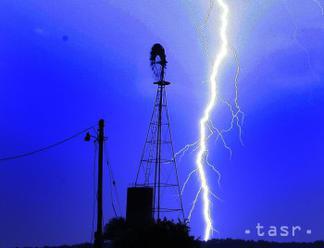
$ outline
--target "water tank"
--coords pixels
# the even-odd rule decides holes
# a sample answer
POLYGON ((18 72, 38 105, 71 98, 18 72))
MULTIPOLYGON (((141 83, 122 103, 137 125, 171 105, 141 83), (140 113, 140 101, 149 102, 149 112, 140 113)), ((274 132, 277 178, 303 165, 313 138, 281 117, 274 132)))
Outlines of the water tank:
POLYGON ((127 191, 127 202, 126 219, 127 223, 131 224, 132 225, 144 225, 149 223, 153 221, 153 188, 151 187, 130 187, 127 191))

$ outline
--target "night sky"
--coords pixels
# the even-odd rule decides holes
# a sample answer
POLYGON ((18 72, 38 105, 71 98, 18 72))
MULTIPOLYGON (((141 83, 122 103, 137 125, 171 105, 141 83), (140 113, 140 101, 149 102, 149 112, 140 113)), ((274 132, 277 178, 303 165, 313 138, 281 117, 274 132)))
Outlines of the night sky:
MULTIPOLYGON (((116 181, 121 209, 121 214, 125 216, 126 190, 134 181, 153 105, 156 88, 149 64, 149 52, 154 43, 160 42, 166 49, 168 64, 166 79, 172 82, 167 91, 175 151, 198 139, 198 121, 209 96, 207 80, 219 45, 219 10, 215 4, 207 20, 210 1, 133 0, 55 0, 0 0, 0 129, 0 158, 31 151, 55 142, 96 124, 100 118, 106 119, 107 150, 116 181)), ((229 0, 229 38, 239 57, 241 68, 239 79, 239 103, 245 114, 243 129, 243 146, 240 142, 237 127, 224 137, 233 151, 232 159, 219 140, 209 140, 209 160, 222 172, 221 187, 217 185, 217 175, 208 170, 208 180, 222 201, 213 201, 212 215, 215 228, 219 231, 213 237, 255 239, 255 225, 260 223, 266 226, 299 225, 304 229, 294 237, 264 239, 283 241, 312 241, 324 238, 324 157, 323 153, 324 127, 324 15, 318 1, 306 0, 229 0), (305 235, 306 229, 312 229, 312 235, 305 235), (247 229, 253 230, 249 236, 243 232, 247 229)), ((83 135, 61 146, 29 157, 0 163, 0 247, 19 246, 73 244, 92 240, 95 192, 94 145, 83 141, 83 135)), ((218 83, 219 97, 233 103, 236 63, 230 52, 222 68, 218 83)), ((213 123, 220 128, 227 128, 230 122, 230 111, 220 99, 213 113, 213 123)), ((178 165, 181 182, 194 167, 196 151, 190 150, 178 165)), ((187 214, 199 186, 199 179, 195 175, 184 193, 184 206, 187 214)), ((191 222, 192 235, 203 237, 203 225, 200 199, 191 222)), ((114 216, 110 202, 107 169, 105 176, 105 221, 114 216)))

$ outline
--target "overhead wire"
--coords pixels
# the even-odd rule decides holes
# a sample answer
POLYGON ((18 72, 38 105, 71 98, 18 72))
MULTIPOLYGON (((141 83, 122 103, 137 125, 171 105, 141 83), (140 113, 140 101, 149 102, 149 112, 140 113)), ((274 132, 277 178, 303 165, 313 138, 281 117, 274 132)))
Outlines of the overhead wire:
MULTIPOLYGON (((14 160, 30 156, 49 150, 65 143, 81 135, 90 130, 97 132, 95 126, 91 126, 78 132, 64 139, 46 146, 40 148, 32 151, 12 156, 4 157, 0 158, 0 162, 2 162, 14 160)), ((92 230, 90 239, 92 244, 94 237, 93 237, 95 222, 95 211, 97 195, 96 180, 96 168, 97 154, 98 148, 95 140, 94 145, 94 152, 93 173, 93 189, 94 189, 92 217, 92 230)))
POLYGON ((108 170, 110 187, 109 188, 111 198, 112 208, 116 217, 121 216, 121 209, 120 205, 119 196, 116 184, 116 180, 115 180, 113 172, 109 159, 109 155, 107 149, 105 149, 106 165, 107 163, 108 170), (117 207, 118 212, 117 214, 116 208, 117 207), (118 206, 115 206, 115 202, 116 200, 116 205, 118 206))
POLYGON ((3 162, 14 160, 30 156, 46 151, 63 144, 79 136, 84 133, 93 128, 93 126, 87 128, 68 137, 64 139, 59 141, 43 147, 32 151, 16 155, 5 157, 0 158, 0 163, 3 162))

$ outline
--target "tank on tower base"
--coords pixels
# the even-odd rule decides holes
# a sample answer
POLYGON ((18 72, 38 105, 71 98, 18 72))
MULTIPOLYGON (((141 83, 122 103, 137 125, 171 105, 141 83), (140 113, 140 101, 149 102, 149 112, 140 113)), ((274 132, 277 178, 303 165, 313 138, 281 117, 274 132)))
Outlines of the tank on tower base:
POLYGON ((127 202, 126 219, 127 223, 131 224, 132 225, 145 225, 153 221, 153 188, 151 187, 130 187, 127 191, 127 202))

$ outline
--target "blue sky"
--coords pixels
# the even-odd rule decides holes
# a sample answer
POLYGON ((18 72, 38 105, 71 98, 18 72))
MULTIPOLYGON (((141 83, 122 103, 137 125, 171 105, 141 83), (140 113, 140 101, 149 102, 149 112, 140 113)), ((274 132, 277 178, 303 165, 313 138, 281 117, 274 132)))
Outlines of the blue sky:
MULTIPOLYGON (((154 80, 149 65, 149 54, 152 44, 159 42, 165 47, 168 61, 167 79, 173 83, 168 89, 168 99, 175 150, 198 139, 198 121, 208 97, 208 78, 212 62, 219 45, 218 29, 219 11, 215 5, 207 23, 203 23, 208 12, 209 1, 98 1, 45 1, 27 0, 15 1, 3 0, 0 4, 0 82, 0 108, 1 122, 0 157, 9 156, 36 149, 66 137, 96 123, 100 117, 106 119, 108 140, 107 147, 117 183, 123 214, 126 189, 134 180, 155 96, 154 80)), ((309 0, 291 1, 233 1, 227 1, 230 7, 229 38, 239 57, 241 68, 239 80, 239 102, 245 114, 243 129, 243 147, 240 143, 236 127, 224 137, 233 150, 232 159, 219 141, 210 140, 210 159, 222 173, 221 187, 217 187, 217 176, 210 171, 208 175, 209 182, 223 201, 214 201, 212 213, 214 224, 219 233, 213 237, 226 237, 256 239, 255 235, 245 236, 244 229, 252 229, 259 222, 267 226, 296 225, 312 229, 312 235, 301 234, 294 237, 274 239, 283 241, 323 239, 324 177, 322 146, 324 135, 322 128, 324 97, 323 77, 324 69, 324 18, 316 1, 309 0)), ((0 229, 1 233, 0 246, 49 245, 89 241, 91 236, 94 194, 93 162, 94 156, 93 144, 85 143, 81 137, 62 146, 34 156, 0 164, 0 229)), ((218 85, 220 98, 233 101, 235 68, 234 54, 229 54, 223 66, 218 85)), ((219 101, 212 117, 215 125, 220 128, 228 127, 230 115, 226 105, 219 101)), ((194 168, 195 151, 191 151, 179 163, 180 178, 183 182, 188 172, 194 168)), ((187 213, 199 185, 199 179, 194 177, 184 194, 184 204, 187 213)), ((202 236, 201 202, 199 201, 191 222, 192 234, 202 236)), ((106 189, 105 218, 113 216, 106 189)))

